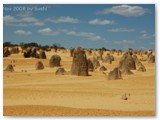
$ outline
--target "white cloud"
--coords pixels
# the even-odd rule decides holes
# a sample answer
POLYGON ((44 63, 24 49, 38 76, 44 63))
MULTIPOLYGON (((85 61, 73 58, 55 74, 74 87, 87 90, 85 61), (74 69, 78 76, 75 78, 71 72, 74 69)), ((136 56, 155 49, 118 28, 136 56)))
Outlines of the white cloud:
POLYGON ((44 35, 49 35, 54 36, 59 34, 59 32, 57 31, 54 32, 52 29, 48 28, 43 28, 45 29, 38 30, 38 33, 40 33, 44 35))
POLYGON ((38 26, 43 26, 45 24, 42 22, 36 21, 38 22, 34 22, 33 25, 38 26))
POLYGON ((139 37, 142 39, 150 39, 155 37, 155 34, 143 34, 143 35, 139 37))
POLYGON ((35 26, 43 26, 44 24, 45 23, 36 22, 34 23, 4 23, 9 26, 22 27, 35 26))
POLYGON ((63 34, 67 35, 72 36, 82 37, 86 39, 95 41, 99 40, 103 40, 105 39, 100 36, 95 34, 96 33, 88 32, 78 32, 73 30, 65 29, 59 29, 55 31, 54 31, 50 28, 45 28, 43 29, 37 31, 37 32, 42 34, 45 35, 54 35, 52 36, 56 35, 63 34))
POLYGON ((14 22, 18 22, 20 21, 16 19, 13 17, 14 16, 8 15, 3 17, 3 21, 6 23, 14 22))
POLYGON ((122 28, 116 28, 112 29, 108 29, 107 31, 112 32, 134 32, 135 30, 134 29, 122 28))
POLYGON ((114 21, 107 20, 95 19, 90 21, 87 23, 92 24, 101 25, 114 24, 114 21))
POLYGON ((33 22, 37 22, 38 20, 36 18, 32 17, 25 17, 20 20, 23 22, 30 22, 28 23, 33 22))
POLYGON ((40 33, 48 33, 53 31, 49 28, 45 28, 37 31, 40 33))
POLYGON ((66 17, 62 16, 58 18, 52 17, 54 18, 47 18, 46 21, 56 23, 79 23, 79 19, 70 17, 68 16, 66 17))
POLYGON ((129 44, 134 44, 135 42, 134 41, 126 40, 123 40, 119 41, 114 41, 114 44, 126 44, 124 45, 129 44))
POLYGON ((14 32, 15 34, 22 35, 28 35, 32 34, 30 31, 18 30, 14 32))
POLYGON ((87 39, 95 41, 104 39, 100 36, 95 34, 96 33, 88 32, 78 32, 74 31, 70 31, 65 33, 68 35, 74 36, 83 37, 87 39))
POLYGON ((37 19, 33 17, 17 17, 17 18, 13 16, 9 15, 3 17, 4 25, 13 26, 20 27, 35 26, 43 26, 44 24, 44 23, 37 19))
POLYGON ((117 5, 119 6, 114 6, 111 8, 104 9, 103 11, 97 12, 97 14, 112 14, 110 13, 115 14, 116 14, 128 17, 131 16, 135 16, 133 17, 140 16, 144 15, 144 14, 149 12, 149 10, 145 8, 138 6, 123 5, 117 5))

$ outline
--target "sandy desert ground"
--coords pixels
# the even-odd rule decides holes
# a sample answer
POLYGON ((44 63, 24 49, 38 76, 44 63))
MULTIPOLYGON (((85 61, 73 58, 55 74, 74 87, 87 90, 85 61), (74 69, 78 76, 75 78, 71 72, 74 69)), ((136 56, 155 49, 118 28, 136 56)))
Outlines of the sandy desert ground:
MULTIPOLYGON (((44 116, 154 116, 156 107, 155 104, 155 91, 156 93, 155 84, 156 83, 155 76, 155 63, 150 63, 142 62, 146 68, 147 72, 141 72, 133 70, 134 75, 123 75, 123 80, 107 80, 106 75, 101 72, 97 70, 93 72, 89 72, 90 76, 85 77, 81 76, 67 75, 55 75, 56 67, 52 68, 49 67, 49 60, 51 56, 55 54, 55 52, 46 52, 47 59, 24 58, 22 53, 17 54, 13 54, 9 57, 3 58, 4 65, 3 68, 4 70, 11 60, 15 60, 14 67, 15 71, 13 72, 4 71, 3 75, 4 83, 4 116, 37 116, 35 115, 44 116), (40 60, 41 60, 45 66, 45 70, 35 70, 35 63, 40 60), (129 99, 127 100, 122 100, 121 97, 124 93, 130 94, 129 99)), ((72 58, 69 52, 65 53, 59 50, 56 54, 60 55, 62 59, 61 62, 62 68, 63 66, 66 71, 70 71, 71 66, 72 62, 72 58)), ((115 60, 112 64, 105 63, 101 63, 107 68, 106 74, 119 64, 118 63, 121 56, 117 56, 117 54, 114 54, 115 60)), ((87 54, 88 58, 93 57, 88 55, 87 54)))

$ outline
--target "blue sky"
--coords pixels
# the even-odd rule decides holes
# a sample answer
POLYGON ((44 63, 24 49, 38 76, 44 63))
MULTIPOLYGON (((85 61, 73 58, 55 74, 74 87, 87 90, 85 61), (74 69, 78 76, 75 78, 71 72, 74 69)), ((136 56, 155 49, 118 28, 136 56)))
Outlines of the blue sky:
POLYGON ((16 4, 8 5, 6 3, 3 7, 4 14, 3 12, 4 36, 4 42, 8 41, 14 43, 19 43, 36 42, 43 45, 51 45, 55 43, 68 48, 73 47, 78 47, 78 46, 90 48, 99 48, 104 47, 110 49, 116 48, 117 49, 126 49, 130 48, 139 49, 155 49, 155 4, 95 4, 89 5, 91 4, 63 5, 42 4, 40 5, 35 4, 29 5, 25 4, 17 5, 16 4))

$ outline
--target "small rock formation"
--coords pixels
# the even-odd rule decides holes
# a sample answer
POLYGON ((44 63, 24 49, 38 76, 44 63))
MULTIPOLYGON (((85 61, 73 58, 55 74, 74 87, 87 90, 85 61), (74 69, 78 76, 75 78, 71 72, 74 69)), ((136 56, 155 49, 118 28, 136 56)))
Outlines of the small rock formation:
POLYGON ((47 58, 45 52, 46 51, 40 51, 39 58, 42 59, 46 59, 47 58))
POLYGON ((128 68, 131 70, 135 70, 136 69, 136 65, 134 60, 132 56, 131 54, 130 56, 131 52, 130 54, 126 53, 122 56, 122 57, 119 62, 119 68, 123 70, 123 69, 128 68))
POLYGON ((93 61, 92 59, 93 63, 94 69, 98 69, 96 68, 100 67, 100 64, 98 60, 98 55, 97 57, 96 53, 94 53, 93 57, 93 61))
POLYGON ((74 49, 72 49, 74 48, 70 49, 70 57, 73 57, 74 49))
POLYGON ((141 64, 141 65, 138 69, 137 71, 146 72, 146 70, 145 66, 141 64))
POLYGON ((98 57, 96 53, 94 53, 93 58, 93 62, 99 59, 98 58, 98 57))
POLYGON ((25 57, 23 58, 27 58, 31 57, 31 55, 32 51, 30 47, 26 49, 23 55, 25 57))
POLYGON ((104 66, 101 66, 99 69, 99 71, 106 71, 108 69, 104 66))
POLYGON ((122 79, 121 72, 117 66, 116 68, 115 68, 111 71, 108 73, 108 80, 113 80, 122 79))
POLYGON ((3 50, 3 57, 7 57, 11 54, 8 48, 9 47, 5 47, 3 50))
POLYGON ((38 61, 35 66, 36 68, 36 70, 40 70, 44 69, 44 66, 42 62, 40 61, 38 61))
POLYGON ((89 59, 88 60, 88 71, 89 71, 93 72, 94 68, 92 61, 89 59))
POLYGON ((57 55, 53 55, 50 59, 49 62, 49 66, 52 67, 56 67, 60 66, 61 57, 60 56, 56 54, 57 55))
POLYGON ((98 60, 103 60, 103 50, 99 50, 99 53, 98 60))
POLYGON ((14 54, 18 54, 19 52, 19 48, 18 47, 15 47, 11 48, 11 53, 14 54))
POLYGON ((66 73, 65 69, 61 67, 62 68, 58 68, 55 73, 57 75, 64 75, 66 73))
POLYGON ((111 61, 114 61, 115 60, 113 55, 110 55, 111 59, 111 61))
POLYGON ((39 59, 39 55, 37 53, 37 48, 36 47, 32 47, 31 50, 30 56, 33 57, 37 58, 38 57, 39 59))
POLYGON ((147 60, 148 63, 155 63, 155 56, 154 56, 151 54, 150 54, 147 60))
POLYGON ((96 68, 100 67, 100 64, 98 60, 94 60, 93 63, 94 69, 98 69, 96 68))
POLYGON ((37 49, 39 48, 36 47, 28 47, 27 49, 23 54, 24 58, 28 58, 32 57, 36 58, 40 58, 38 52, 37 54, 37 49))
POLYGON ((14 70, 13 66, 11 65, 13 64, 9 64, 6 68, 5 70, 8 71, 13 72, 14 70))
POLYGON ((104 59, 103 62, 111 64, 113 59, 114 59, 112 55, 112 58, 111 55, 108 53, 104 59))

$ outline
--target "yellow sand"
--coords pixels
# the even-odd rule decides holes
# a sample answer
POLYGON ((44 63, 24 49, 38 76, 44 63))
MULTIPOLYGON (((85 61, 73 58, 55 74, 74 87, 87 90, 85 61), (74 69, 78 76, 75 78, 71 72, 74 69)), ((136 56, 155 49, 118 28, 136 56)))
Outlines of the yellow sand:
MULTIPOLYGON (((4 58, 4 70, 11 60, 15 60, 15 72, 10 72, 4 71, 4 116, 21 115, 41 115, 39 116, 46 115, 59 115, 57 116, 63 115, 63 116, 67 115, 98 116, 108 115, 112 116, 116 115, 125 116, 123 115, 132 116, 137 116, 141 115, 145 116, 151 116, 155 115, 155 63, 150 63, 142 62, 148 71, 144 72, 139 72, 135 70, 133 71, 134 75, 123 75, 123 80, 107 80, 106 75, 101 72, 97 70, 93 72, 89 72, 90 76, 84 77, 80 76, 66 75, 55 75, 56 68, 52 68, 48 67, 50 56, 56 53, 52 51, 53 52, 47 52, 47 59, 41 60, 45 66, 45 70, 35 70, 35 63, 41 59, 29 58, 23 58, 23 53, 17 54, 12 54, 10 57, 4 58), (128 100, 122 100, 121 97, 123 93, 130 93, 130 96, 128 100)), ((68 52, 63 53, 62 51, 58 51, 56 54, 60 55, 62 59, 61 63, 62 67, 64 67, 66 71, 70 71, 72 60, 68 52)), ((102 63, 107 69, 106 74, 111 70, 118 65, 118 62, 121 56, 114 54, 115 60, 112 64, 102 63)), ((87 54, 88 58, 92 57, 87 54)))

